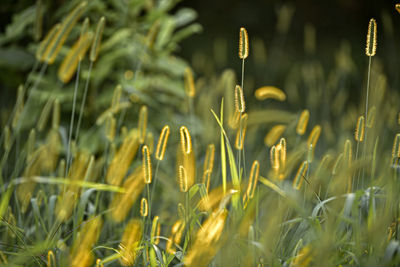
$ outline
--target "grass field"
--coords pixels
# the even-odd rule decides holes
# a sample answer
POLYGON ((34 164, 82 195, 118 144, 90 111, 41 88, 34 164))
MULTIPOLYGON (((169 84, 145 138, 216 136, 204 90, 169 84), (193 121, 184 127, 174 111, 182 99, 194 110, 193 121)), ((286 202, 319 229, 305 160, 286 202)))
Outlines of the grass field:
MULTIPOLYGON (((399 219, 400 120, 399 97, 395 82, 385 72, 395 73, 379 55, 380 41, 392 38, 380 24, 381 18, 371 19, 360 33, 366 41, 355 47, 344 41, 335 48, 333 62, 329 69, 317 55, 316 33, 313 25, 305 25, 304 44, 298 44, 298 52, 306 55, 280 69, 277 55, 283 55, 278 41, 271 48, 243 28, 238 29, 236 51, 228 56, 237 60, 239 72, 229 69, 219 72, 204 54, 198 53, 190 63, 180 57, 178 51, 181 41, 204 30, 196 21, 196 12, 188 7, 172 11, 177 1, 115 0, 67 1, 45 20, 43 14, 50 9, 41 0, 15 16, 5 32, 0 35, 0 43, 6 51, 5 64, 30 64, 21 84, 12 92, 1 91, 8 104, 1 108, 0 192, 0 264, 6 266, 363 266, 400 266, 399 219), (282 78, 283 84, 258 84, 263 73, 282 78), (363 54, 364 64, 356 65, 355 55, 363 54)), ((290 34, 290 8, 283 7, 278 14, 279 20, 278 35, 290 34)), ((215 62, 227 51, 226 46, 216 43, 215 62)), ((386 27, 400 9, 400 3, 384 19, 386 27)))

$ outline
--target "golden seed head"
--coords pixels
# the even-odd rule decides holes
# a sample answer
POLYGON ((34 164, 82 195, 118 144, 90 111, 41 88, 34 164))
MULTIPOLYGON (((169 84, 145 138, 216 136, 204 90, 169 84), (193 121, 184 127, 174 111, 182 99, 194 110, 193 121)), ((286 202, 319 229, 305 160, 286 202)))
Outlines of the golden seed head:
POLYGON ((400 153, 400 135, 398 132, 395 137, 392 149, 392 164, 394 164, 398 165, 399 161, 400 153))
POLYGON ((143 105, 140 109, 139 114, 138 124, 139 134, 139 140, 140 144, 143 144, 145 140, 146 135, 146 131, 148 118, 148 111, 147 106, 143 105))
POLYGON ((87 4, 87 1, 84 1, 68 14, 68 15, 62 22, 60 27, 56 33, 50 41, 44 52, 43 57, 46 62, 50 65, 50 64, 54 63, 56 57, 62 46, 66 40, 69 34, 73 27, 81 16, 87 4))
POLYGON ((259 162, 256 160, 255 160, 252 165, 249 178, 249 182, 247 190, 247 195, 249 199, 252 199, 254 196, 255 189, 258 181, 259 171, 259 162))
POLYGON ((299 135, 304 135, 304 134, 306 130, 309 119, 310 113, 306 108, 305 110, 303 110, 300 116, 296 129, 296 133, 299 135))
POLYGON ((55 267, 56 265, 55 255, 54 254, 52 250, 49 250, 47 254, 47 267, 55 267))
POLYGON ((345 142, 344 149, 344 157, 345 163, 349 166, 350 166, 352 159, 352 145, 350 140, 348 138, 345 142))
POLYGON ((155 154, 156 159, 160 161, 163 160, 165 153, 166 148, 170 132, 170 129, 168 125, 165 125, 162 129, 157 145, 156 152, 156 156, 155 154))
POLYGON ((239 58, 241 59, 245 59, 248 57, 249 53, 249 43, 247 30, 243 27, 240 28, 239 43, 239 58))
POLYGON ((185 91, 188 97, 192 98, 195 96, 196 92, 196 90, 193 75, 192 71, 190 67, 188 67, 185 69, 184 76, 184 85, 185 91))
POLYGON ((93 37, 93 34, 90 32, 88 32, 82 36, 84 37, 78 39, 73 46, 69 51, 67 55, 62 62, 59 68, 58 72, 58 76, 60 80, 64 83, 68 83, 71 79, 77 68, 79 61, 81 61, 89 47, 93 37))
POLYGON ((311 143, 309 147, 308 146, 307 157, 307 161, 310 163, 312 163, 314 155, 314 151, 313 146, 311 143))
POLYGON ((248 117, 247 113, 245 113, 241 116, 240 123, 241 127, 238 128, 237 131, 235 142, 235 148, 239 150, 242 150, 244 145, 245 136, 247 128, 247 121, 248 117))
POLYGON ((272 146, 270 150, 270 159, 272 168, 276 171, 279 169, 279 156, 277 152, 276 146, 272 146))
POLYGON ((374 56, 376 54, 377 40, 377 29, 376 20, 372 18, 369 22, 367 37, 366 50, 366 55, 370 57, 374 56))
POLYGON ((142 147, 142 163, 143 173, 145 181, 146 184, 150 184, 152 180, 152 169, 149 151, 147 144, 142 147))
POLYGON ((140 221, 134 219, 129 221, 124 230, 124 232, 119 245, 119 249, 118 253, 121 257, 120 259, 122 264, 125 266, 130 266, 134 264, 137 253, 137 248, 139 245, 142 235, 142 227, 140 221))
POLYGON ((280 124, 272 127, 271 129, 264 138, 264 144, 270 147, 275 144, 282 135, 286 129, 286 125, 282 125, 280 124))
POLYGON ((111 109, 113 112, 117 112, 118 110, 121 97, 122 91, 122 87, 119 83, 115 88, 113 94, 113 95, 111 103, 111 109))
POLYGON ((140 209, 140 213, 142 217, 147 217, 148 213, 148 204, 147 199, 143 197, 141 200, 140 209))
POLYGON ((257 100, 274 99, 280 101, 285 101, 286 99, 286 94, 280 89, 276 87, 272 86, 263 86, 265 87, 258 88, 254 93, 257 100))
POLYGON ((97 58, 99 52, 102 35, 105 25, 105 18, 103 15, 99 21, 97 26, 96 31, 95 37, 93 41, 90 53, 90 61, 95 62, 97 58))
POLYGON ((109 115, 106 121, 105 130, 106 134, 105 135, 109 142, 112 142, 114 140, 116 131, 116 119, 113 117, 115 116, 109 115))
POLYGON ((160 233, 160 228, 159 217, 157 216, 155 216, 152 222, 151 234, 150 241, 151 239, 151 243, 157 244, 159 243, 159 239, 158 237, 160 233))
POLYGON ((60 22, 51 28, 43 40, 41 41, 39 46, 36 52, 36 59, 41 62, 43 62, 45 58, 44 59, 44 54, 46 50, 55 36, 58 32, 61 26, 60 22))
POLYGON ((59 99, 57 99, 54 101, 53 108, 52 127, 52 129, 58 130, 57 129, 59 128, 60 120, 60 103, 59 99))
POLYGON ((278 147, 279 145, 279 159, 280 163, 282 166, 283 167, 286 165, 287 151, 286 139, 285 138, 281 138, 278 147))
POLYGON ((241 113, 243 113, 245 110, 245 103, 243 90, 241 86, 236 84, 234 93, 235 95, 235 108, 236 112, 241 113))
POLYGON ((43 131, 46 126, 47 123, 50 115, 51 109, 53 105, 53 99, 51 98, 50 97, 44 106, 37 123, 37 128, 39 132, 43 131))
POLYGON ((400 14, 400 4, 396 4, 395 7, 395 8, 400 14))
POLYGON ((359 116, 357 123, 357 126, 355 132, 355 140, 358 142, 363 142, 364 138, 365 122, 364 116, 359 116))
POLYGON ((87 16, 84 20, 84 22, 83 22, 81 27, 80 38, 84 36, 83 35, 87 33, 90 25, 90 21, 88 17, 87 16))
POLYGON ((306 174, 308 167, 308 162, 306 161, 304 161, 298 170, 296 174, 295 178, 293 182, 293 188, 296 188, 294 189, 299 190, 300 189, 306 174))
POLYGON ((213 168, 215 155, 215 145, 213 144, 209 144, 207 148, 207 149, 205 157, 203 171, 211 170, 212 172, 213 168))
POLYGON ((180 129, 180 140, 182 152, 185 154, 190 154, 192 150, 191 136, 188 130, 185 126, 181 126, 180 129))
POLYGON ((188 190, 188 179, 186 170, 184 166, 180 165, 179 168, 179 178, 180 190, 183 192, 187 192, 188 190))
POLYGON ((314 150, 315 148, 317 143, 321 132, 321 127, 320 125, 316 125, 312 130, 309 137, 307 141, 307 147, 310 147, 311 144, 314 150))

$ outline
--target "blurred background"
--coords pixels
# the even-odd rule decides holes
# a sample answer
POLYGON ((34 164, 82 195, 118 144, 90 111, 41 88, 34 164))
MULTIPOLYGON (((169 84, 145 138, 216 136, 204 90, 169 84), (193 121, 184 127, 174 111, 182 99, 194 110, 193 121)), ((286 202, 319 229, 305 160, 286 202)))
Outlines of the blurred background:
MULTIPOLYGON (((171 13, 185 7, 192 8, 199 14, 197 20, 203 27, 203 31, 180 42, 174 54, 187 60, 198 76, 210 77, 228 68, 234 69, 236 75, 240 73, 241 63, 237 56, 239 27, 245 26, 250 36, 250 56, 246 65, 246 78, 247 90, 252 91, 261 86, 268 84, 283 87, 288 73, 294 62, 317 59, 324 69, 331 69, 337 62, 337 53, 340 47, 345 46, 355 65, 353 80, 350 79, 350 99, 354 99, 361 91, 360 85, 365 78, 365 71, 368 61, 365 55, 365 42, 369 18, 376 18, 378 25, 378 58, 382 59, 382 67, 394 88, 399 85, 397 58, 400 56, 398 52, 400 31, 400 16, 394 7, 397 1, 349 1, 345 0, 327 1, 306 0, 300 1, 287 1, 191 0, 189 1, 178 1, 171 13)), ((34 61, 34 55, 19 61, 10 59, 10 49, 32 42, 32 36, 27 35, 11 43, 0 42, 0 70, 1 92, 15 88, 24 80, 34 61)), ((15 15, 32 5, 32 1, 24 0, 20 1, 2 0, 0 6, 0 32, 4 33, 15 15)), ((43 25, 54 25, 51 14, 67 1, 42 1, 47 10, 43 18, 43 25)), ((12 52, 26 56, 27 51, 18 49, 12 52)), ((45 32, 50 27, 45 26, 45 32)))

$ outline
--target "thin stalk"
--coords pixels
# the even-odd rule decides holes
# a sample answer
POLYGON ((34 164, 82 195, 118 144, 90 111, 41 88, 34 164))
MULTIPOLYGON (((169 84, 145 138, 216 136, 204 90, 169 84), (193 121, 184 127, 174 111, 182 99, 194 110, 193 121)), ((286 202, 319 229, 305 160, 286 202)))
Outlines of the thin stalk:
POLYGON ((76 79, 75 84, 73 99, 73 104, 72 108, 71 117, 70 123, 68 140, 67 149, 66 167, 65 172, 65 177, 67 176, 71 161, 70 157, 71 149, 71 143, 73 130, 74 120, 74 115, 76 106, 76 102, 77 90, 79 85, 80 67, 81 62, 79 61, 78 63, 76 79))
POLYGON ((87 77, 85 86, 84 93, 80 109, 80 111, 77 126, 75 138, 76 138, 76 141, 78 141, 80 127, 82 119, 84 109, 87 95, 90 78, 91 73, 93 65, 93 61, 91 61, 90 64, 88 73, 88 77, 87 77))
MULTIPOLYGON (((355 161, 359 160, 358 159, 359 143, 359 141, 357 141, 356 152, 355 157, 355 161)), ((355 176, 353 173, 352 187, 352 191, 354 191, 354 177, 355 179, 354 175, 355 176)), ((357 186, 358 188, 358 183, 360 172, 361 171, 357 170, 358 175, 357 176, 357 186)))
MULTIPOLYGON (((371 68, 372 56, 369 56, 368 74, 367 81, 367 92, 366 96, 365 115, 365 120, 369 119, 368 118, 368 110, 369 96, 370 82, 371 68)), ((365 122, 364 127, 364 135, 365 133, 364 142, 363 156, 363 160, 364 162, 366 158, 367 140, 367 125, 365 122)), ((365 170, 363 166, 362 171, 362 188, 364 188, 364 172, 365 170)))
MULTIPOLYGON (((154 196, 154 193, 157 181, 157 175, 159 167, 160 162, 158 159, 157 162, 154 176, 154 180, 151 192, 151 195, 154 196)), ((151 205, 153 199, 148 199, 149 205, 151 205)))
MULTIPOLYGON (((149 201, 151 199, 150 192, 150 184, 146 184, 147 192, 147 196, 149 201)), ((151 218, 151 203, 152 202, 148 201, 149 205, 148 206, 148 216, 146 217, 151 218)))
POLYGON ((194 120, 194 108, 193 99, 192 97, 188 97, 189 109, 190 122, 192 130, 193 141, 194 141, 193 145, 194 149, 193 148, 195 154, 197 150, 197 149, 196 130, 194 120))

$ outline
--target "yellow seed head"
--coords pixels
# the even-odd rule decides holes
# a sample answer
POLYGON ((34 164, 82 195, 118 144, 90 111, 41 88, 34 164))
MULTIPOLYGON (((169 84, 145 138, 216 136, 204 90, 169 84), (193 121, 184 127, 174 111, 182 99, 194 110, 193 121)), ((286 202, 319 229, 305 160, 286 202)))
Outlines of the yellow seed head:
POLYGON ((134 157, 135 157, 139 147, 138 136, 137 130, 135 129, 128 133, 117 152, 113 155, 112 160, 108 168, 106 177, 106 181, 111 184, 119 186, 126 174, 132 162, 134 157))
POLYGON ((280 101, 285 101, 286 99, 286 94, 280 89, 276 87, 272 86, 265 86, 260 88, 259 88, 255 91, 255 95, 256 99, 261 100, 270 99, 274 99, 280 101))
POLYGON ((259 171, 259 162, 256 160, 255 160, 252 165, 250 173, 248 186, 247 191, 247 195, 249 199, 252 199, 254 196, 255 189, 258 181, 259 171))
POLYGON ((188 190, 188 179, 186 170, 184 166, 180 165, 179 168, 179 178, 180 190, 183 192, 187 192, 188 190))
POLYGON ((133 173, 127 177, 121 187, 125 189, 125 193, 118 193, 114 195, 109 207, 111 211, 110 216, 111 219, 116 222, 120 222, 124 220, 127 216, 133 205, 140 195, 145 185, 143 174, 142 166, 138 166, 138 167, 134 169, 133 173))
POLYGON ((245 110, 245 103, 243 90, 241 86, 240 85, 236 85, 235 88, 235 108, 236 112, 241 113, 243 113, 245 110))
POLYGON ((196 92, 196 90, 193 75, 192 71, 188 66, 185 70, 184 75, 184 83, 185 91, 188 97, 192 98, 195 96, 196 92))
POLYGON ((282 135, 286 129, 286 126, 284 125, 278 124, 280 125, 275 125, 267 134, 264 139, 264 144, 270 147, 275 144, 282 135))
POLYGON ((142 217, 147 217, 148 213, 148 204, 147 199, 143 197, 141 200, 140 209, 140 213, 142 217))
POLYGON ((87 16, 84 20, 84 23, 83 21, 81 28, 80 37, 81 39, 84 35, 85 34, 87 33, 90 25, 90 21, 88 17, 87 16))
POLYGON ((363 142, 364 138, 365 123, 364 116, 359 116, 357 123, 357 126, 355 132, 355 140, 358 142, 363 142))
POLYGON ((377 27, 375 19, 371 18, 373 19, 370 19, 368 29, 366 47, 366 55, 370 57, 374 56, 376 54, 377 40, 377 27))
POLYGON ((239 43, 239 58, 241 59, 245 59, 248 57, 249 53, 249 43, 247 30, 243 27, 240 28, 239 43))
POLYGON ((279 168, 279 157, 277 151, 276 146, 272 146, 270 150, 270 156, 271 166, 276 172, 279 168))
POLYGON ((286 140, 285 138, 281 138, 278 146, 279 158, 281 168, 284 168, 286 164, 287 153, 287 149, 286 140))
POLYGON ((300 189, 306 174, 308 167, 308 162, 306 161, 304 161, 298 170, 296 174, 295 178, 293 182, 293 188, 296 188, 294 189, 299 190, 300 189))
POLYGON ((166 148, 170 132, 170 129, 168 125, 165 125, 162 129, 157 145, 156 152, 156 156, 155 154, 156 159, 160 161, 163 160, 165 153, 166 148))
POLYGON ((54 101, 53 110, 52 125, 52 129, 58 130, 60 122, 60 103, 59 99, 57 99, 54 101))
POLYGON ((106 132, 106 137, 110 143, 111 142, 114 140, 116 131, 116 120, 112 115, 107 118, 105 128, 106 132))
POLYGON ((348 165, 346 166, 350 166, 350 165, 352 161, 352 145, 350 140, 348 138, 345 142, 344 149, 344 157, 345 163, 348 165))
POLYGON ((152 180, 152 169, 150 157, 149 150, 147 145, 144 145, 142 149, 142 163, 143 173, 145 181, 146 184, 150 184, 152 180))
POLYGON ((47 254, 47 267, 56 267, 56 262, 54 252, 53 254, 52 250, 49 250, 47 254))
POLYGON ((112 99, 111 104, 111 109, 113 112, 117 112, 119 107, 120 100, 122 92, 122 87, 119 83, 115 88, 114 90, 112 99))
POLYGON ((94 38, 90 53, 90 61, 95 62, 97 58, 99 52, 102 35, 105 25, 105 18, 103 15, 99 21, 96 30, 95 38, 94 38))
POLYGON ((39 119, 37 123, 37 128, 39 132, 43 131, 46 126, 47 123, 50 115, 51 109, 53 105, 53 99, 51 98, 49 98, 44 107, 40 115, 39 119))
POLYGON ((180 139, 182 152, 185 154, 190 154, 192 150, 192 147, 191 138, 190 134, 188 130, 185 126, 181 126, 180 131, 180 139))
POLYGON ((60 22, 51 28, 43 40, 44 41, 41 41, 39 46, 36 52, 36 59, 41 62, 43 62, 45 58, 44 59, 44 54, 46 50, 55 36, 58 32, 61 26, 60 22))
POLYGON ((64 83, 68 83, 71 79, 77 68, 79 62, 84 56, 89 47, 93 37, 93 33, 89 32, 82 36, 83 37, 78 40, 70 50, 67 55, 64 59, 58 71, 58 76, 60 80, 64 83))
POLYGON ((150 236, 151 243, 156 244, 160 243, 159 242, 159 237, 158 237, 160 234, 160 228, 159 217, 157 216, 155 216, 152 223, 151 234, 151 238, 150 236))
POLYGON ((143 144, 145 140, 146 134, 147 123, 148 117, 148 112, 147 105, 146 107, 145 105, 141 107, 139 113, 138 125, 139 133, 139 140, 140 144, 143 144))
POLYGON ((304 134, 306 130, 309 119, 310 113, 306 108, 305 110, 303 110, 300 116, 296 129, 296 133, 299 135, 304 135, 304 134))
POLYGON ((398 165, 399 161, 400 153, 400 135, 398 132, 395 137, 392 149, 392 164, 397 165, 398 165))
POLYGON ((213 144, 209 144, 207 148, 207 149, 205 157, 203 170, 204 172, 207 170, 213 170, 214 161, 215 155, 215 145, 213 144))
POLYGON ((396 4, 395 7, 395 8, 400 14, 400 4, 396 4))
POLYGON ((235 141, 235 148, 239 150, 242 150, 244 145, 245 136, 247 128, 247 121, 248 117, 247 113, 244 113, 241 117, 240 123, 241 127, 239 128, 238 128, 235 141))
POLYGON ((44 59, 49 65, 53 63, 57 55, 68 36, 73 27, 81 16, 88 2, 84 1, 77 7, 65 18, 61 24, 61 26, 50 42, 45 51, 43 57, 44 59))
POLYGON ((137 248, 140 244, 141 239, 142 235, 142 227, 140 221, 134 219, 129 222, 125 228, 123 235, 121 239, 121 243, 119 245, 119 250, 118 254, 121 256, 120 259, 121 263, 125 266, 130 266, 134 264, 137 254, 137 248))
POLYGON ((321 127, 320 125, 316 125, 312 130, 309 137, 307 141, 307 147, 310 147, 311 144, 314 150, 315 150, 316 145, 318 141, 321 131, 321 127))

